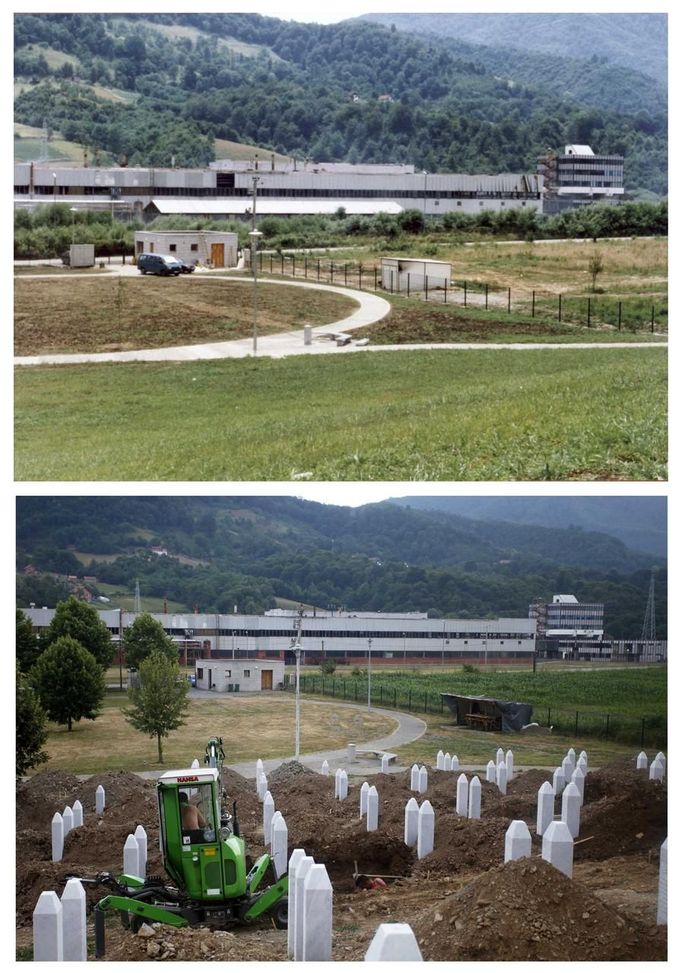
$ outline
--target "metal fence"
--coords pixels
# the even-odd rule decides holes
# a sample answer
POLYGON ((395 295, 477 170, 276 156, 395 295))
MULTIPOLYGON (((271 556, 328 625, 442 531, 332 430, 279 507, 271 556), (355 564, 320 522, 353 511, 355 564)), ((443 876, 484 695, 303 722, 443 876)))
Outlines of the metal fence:
POLYGON ((381 269, 374 265, 368 266, 355 262, 342 262, 303 255, 260 252, 258 258, 260 272, 370 291, 397 294, 427 302, 498 311, 509 315, 514 314, 551 323, 600 328, 668 334, 668 299, 653 301, 641 297, 621 298, 604 295, 572 295, 536 290, 514 293, 511 287, 499 288, 486 283, 463 280, 445 281, 441 278, 401 272, 400 279, 389 270, 386 287, 382 282, 381 269))
MULTIPOLYGON (((558 734, 577 736, 590 736, 643 747, 664 747, 667 742, 667 720, 661 716, 628 717, 616 714, 534 705, 532 718, 542 726, 551 727, 558 734)), ((411 713, 440 714, 453 719, 439 692, 413 689, 400 690, 379 684, 371 686, 371 704, 375 706, 406 711, 411 713)), ((370 701, 367 679, 319 675, 301 675, 300 693, 366 704, 370 701)), ((295 678, 285 674, 284 690, 294 692, 295 678)))

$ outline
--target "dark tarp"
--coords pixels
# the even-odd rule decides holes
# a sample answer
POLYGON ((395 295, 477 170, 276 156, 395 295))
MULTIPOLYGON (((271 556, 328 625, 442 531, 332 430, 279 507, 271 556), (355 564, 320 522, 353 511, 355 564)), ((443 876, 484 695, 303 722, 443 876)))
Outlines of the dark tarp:
POLYGON ((504 732, 517 732, 532 721, 532 706, 527 703, 519 702, 503 701, 484 696, 467 696, 444 693, 440 693, 449 709, 456 717, 457 725, 476 726, 476 716, 488 717, 495 720, 495 726, 485 726, 481 720, 481 728, 498 729, 504 732))

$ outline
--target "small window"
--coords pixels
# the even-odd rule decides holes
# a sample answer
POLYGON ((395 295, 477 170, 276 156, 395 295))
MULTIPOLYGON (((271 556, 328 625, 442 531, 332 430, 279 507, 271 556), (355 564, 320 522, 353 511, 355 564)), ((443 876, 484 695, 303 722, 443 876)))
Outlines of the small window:
POLYGON ((177 251, 177 245, 175 244, 170 244, 169 249, 172 253, 177 251))
POLYGON ((203 679, 203 668, 198 668, 197 671, 197 678, 199 679, 203 679))
POLYGON ((245 669, 243 674, 244 676, 244 678, 250 678, 250 671, 249 669, 245 669))
POLYGON ((231 677, 231 670, 227 669, 229 670, 225 670, 225 677, 227 678, 231 677))
POLYGON ((192 243, 190 246, 191 253, 192 252, 197 252, 198 250, 198 244, 196 243, 192 243))

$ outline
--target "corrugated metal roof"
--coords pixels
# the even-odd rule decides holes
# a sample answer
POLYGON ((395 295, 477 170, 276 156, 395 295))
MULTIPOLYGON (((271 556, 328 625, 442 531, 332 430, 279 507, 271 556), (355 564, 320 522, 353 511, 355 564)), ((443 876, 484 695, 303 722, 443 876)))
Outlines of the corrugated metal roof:
MULTIPOLYGON (((403 207, 393 201, 385 200, 327 199, 264 199, 257 199, 257 215, 332 215, 342 208, 350 215, 371 215, 381 212, 396 215, 403 211, 403 207)), ((249 198, 233 199, 171 199, 154 197, 149 205, 155 207, 158 212, 164 215, 211 215, 242 216, 251 214, 251 202, 249 198)))

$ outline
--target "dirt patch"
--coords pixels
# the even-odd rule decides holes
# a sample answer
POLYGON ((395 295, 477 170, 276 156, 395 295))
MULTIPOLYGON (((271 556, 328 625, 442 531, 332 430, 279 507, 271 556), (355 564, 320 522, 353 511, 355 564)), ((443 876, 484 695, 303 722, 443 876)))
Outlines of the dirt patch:
MULTIPOLYGON (((666 786, 633 769, 632 761, 619 763, 588 773, 580 836, 590 838, 575 845, 574 880, 567 879, 540 858, 540 841, 534 836, 537 790, 552 772, 532 770, 515 775, 505 796, 492 784, 482 781, 482 818, 473 821, 454 814, 457 774, 430 770, 427 796, 436 813, 435 850, 421 861, 404 842, 404 805, 411 796, 409 771, 371 776, 380 796, 379 829, 369 834, 359 812, 361 778, 352 781, 346 801, 334 800, 334 780, 290 760, 268 776, 268 786, 288 825, 290 851, 299 846, 327 867, 334 889, 334 960, 361 960, 380 922, 408 922, 414 928, 425 960, 665 960, 666 928, 655 925, 659 848, 666 835, 666 786), (534 837, 533 858, 503 865, 505 832, 513 819, 525 819, 534 837), (387 889, 371 892, 357 891, 354 880, 356 872, 386 876, 387 889)), ((164 875, 159 849, 155 783, 123 771, 82 779, 48 770, 17 786, 17 943, 31 944, 31 914, 41 890, 61 891, 68 875, 93 876, 100 871, 121 872, 124 841, 139 822, 148 833, 149 875, 164 875), (84 826, 67 835, 63 862, 51 863, 50 823, 54 814, 78 798, 84 806, 84 826), (108 803, 101 818, 95 814, 95 790, 102 783, 108 803)), ((107 961, 187 960, 286 961, 286 932, 275 928, 267 916, 251 927, 216 932, 201 928, 176 930, 156 924, 148 936, 131 934, 114 915, 107 918, 107 961)), ((230 802, 236 801, 240 827, 252 858, 263 852, 262 811, 254 781, 226 769, 223 780, 230 802)), ((91 906, 104 892, 86 885, 91 906)))

